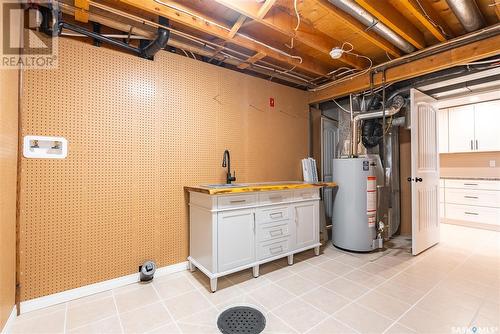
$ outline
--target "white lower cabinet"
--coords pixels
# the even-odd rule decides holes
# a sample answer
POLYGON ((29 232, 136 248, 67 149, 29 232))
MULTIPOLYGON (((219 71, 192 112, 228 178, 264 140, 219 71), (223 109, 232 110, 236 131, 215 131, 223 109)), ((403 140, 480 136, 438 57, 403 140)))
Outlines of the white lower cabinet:
POLYGON ((239 210, 235 211, 222 212, 218 213, 218 227, 217 232, 218 246, 217 250, 218 264, 218 271, 222 272, 230 269, 248 264, 253 262, 255 258, 255 219, 253 210, 239 210))
POLYGON ((288 190, 269 192, 256 193, 229 195, 212 195, 195 192, 190 192, 190 254, 188 258, 191 271, 198 268, 210 278, 212 292, 217 290, 217 278, 243 269, 252 268, 255 278, 259 273, 259 265, 283 257, 288 257, 289 264, 293 264, 293 254, 309 249, 314 249, 316 254, 319 255, 319 188, 309 188, 298 191, 288 190))
POLYGON ((319 211, 318 202, 307 202, 309 203, 298 204, 293 206, 294 212, 295 238, 296 247, 301 248, 306 247, 315 243, 317 239, 318 231, 314 227, 312 223, 316 218, 319 211))
POLYGON ((500 226, 500 181, 496 180, 452 179, 444 179, 444 201, 445 219, 456 220, 480 224, 485 227, 492 226, 500 226))

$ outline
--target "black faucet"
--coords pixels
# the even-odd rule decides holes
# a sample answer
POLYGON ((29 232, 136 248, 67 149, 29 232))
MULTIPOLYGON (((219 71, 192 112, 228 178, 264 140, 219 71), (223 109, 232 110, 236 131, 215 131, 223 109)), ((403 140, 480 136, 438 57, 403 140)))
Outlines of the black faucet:
POLYGON ((235 173, 234 171, 234 176, 232 176, 230 166, 230 154, 228 150, 226 149, 224 152, 222 164, 222 167, 227 167, 226 184, 231 184, 232 181, 236 181, 235 173))

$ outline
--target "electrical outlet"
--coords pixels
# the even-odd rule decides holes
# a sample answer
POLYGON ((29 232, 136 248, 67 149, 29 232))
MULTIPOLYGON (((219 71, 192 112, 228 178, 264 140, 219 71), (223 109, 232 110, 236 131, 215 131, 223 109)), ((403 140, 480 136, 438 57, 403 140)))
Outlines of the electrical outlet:
POLYGON ((496 160, 490 160, 489 163, 489 167, 493 167, 492 168, 496 167, 496 160))

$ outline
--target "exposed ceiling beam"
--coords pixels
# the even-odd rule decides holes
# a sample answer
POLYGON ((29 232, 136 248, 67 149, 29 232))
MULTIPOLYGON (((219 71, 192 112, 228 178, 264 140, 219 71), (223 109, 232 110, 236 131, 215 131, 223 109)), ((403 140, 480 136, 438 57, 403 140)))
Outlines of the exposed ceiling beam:
MULTIPOLYGON (((496 35, 482 40, 461 46, 410 62, 401 64, 386 70, 386 83, 397 82, 445 69, 499 54, 498 45, 500 45, 500 35, 496 35)), ((319 91, 310 93, 310 104, 317 103, 365 90, 371 88, 370 79, 370 73, 366 73, 349 80, 335 84, 329 87, 319 91)), ((377 86, 382 84, 382 73, 379 72, 373 76, 373 84, 377 86)))
MULTIPOLYGON (((251 18, 256 21, 295 40, 316 50, 328 55, 332 48, 336 46, 340 47, 343 43, 317 30, 306 22, 302 21, 297 31, 293 31, 296 25, 296 18, 281 10, 274 9, 272 13, 263 18, 259 18, 259 8, 257 2, 245 1, 223 0, 215 0, 219 3, 236 11, 241 14, 251 18)), ((344 53, 339 60, 349 66, 359 69, 365 68, 369 65, 366 59, 350 54, 344 53)))
POLYGON ((383 50, 387 52, 392 56, 397 57, 401 57, 401 52, 399 49, 383 38, 370 30, 366 30, 366 27, 360 22, 354 18, 333 5, 326 0, 312 0, 311 2, 319 5, 327 10, 345 25, 351 29, 356 33, 362 36, 373 44, 377 46, 383 50))
POLYGON ((243 69, 247 68, 259 60, 267 56, 266 55, 266 54, 258 52, 254 55, 250 57, 243 63, 237 66, 239 69, 243 69))
POLYGON ((260 19, 265 17, 272 7, 275 4, 276 0, 265 0, 265 2, 263 3, 258 11, 257 16, 260 19))
POLYGON ((74 12, 74 17, 76 21, 87 23, 89 19, 89 13, 88 15, 89 7, 89 1, 87 0, 75 0, 74 2, 76 9, 74 12))
POLYGON ((390 3, 378 0, 354 0, 367 11, 407 41, 420 50, 426 46, 424 36, 417 28, 394 8, 390 3))
POLYGON ((246 20, 246 16, 242 15, 240 15, 237 20, 233 25, 229 33, 229 37, 232 38, 233 38, 238 31, 246 20))
POLYGON ((285 51, 281 52, 276 48, 246 37, 237 33, 231 39, 230 34, 231 28, 224 23, 212 18, 207 17, 206 15, 190 8, 185 7, 180 4, 170 1, 167 5, 163 5, 151 0, 116 0, 119 2, 158 15, 162 16, 196 30, 209 34, 226 41, 256 52, 261 52, 274 59, 287 64, 316 75, 324 75, 332 69, 324 66, 311 57, 306 55, 301 55, 302 61, 301 63, 298 58, 293 58, 285 54, 285 51), (174 6, 175 8, 169 7, 174 6))
POLYGON ((495 0, 491 2, 494 6, 495 12, 498 19, 500 22, 500 2, 495 0))
POLYGON ((400 0, 401 4, 429 31, 433 36, 441 42, 447 41, 447 37, 453 37, 453 33, 447 24, 425 0, 400 0))

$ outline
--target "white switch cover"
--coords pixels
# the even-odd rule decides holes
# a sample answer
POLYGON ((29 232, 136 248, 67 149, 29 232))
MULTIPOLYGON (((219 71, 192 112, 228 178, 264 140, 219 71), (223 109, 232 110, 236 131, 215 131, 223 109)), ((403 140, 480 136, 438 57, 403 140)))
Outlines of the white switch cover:
POLYGON ((489 167, 493 167, 492 168, 496 167, 496 160, 490 160, 489 163, 489 167))

